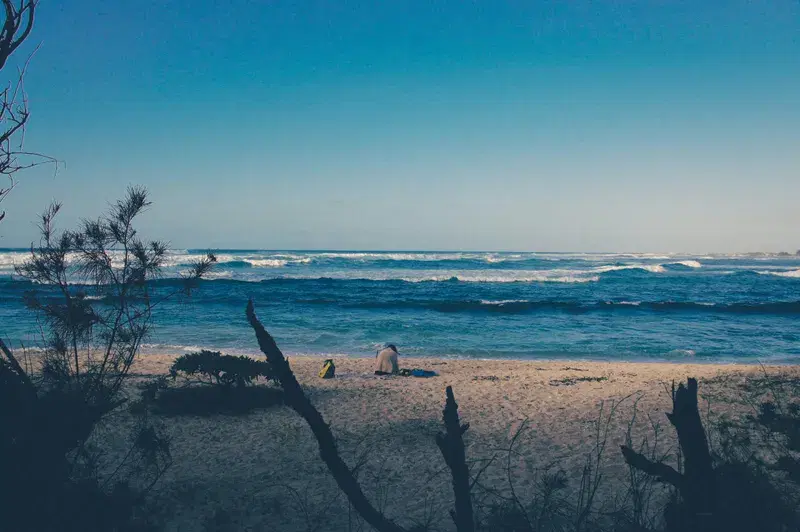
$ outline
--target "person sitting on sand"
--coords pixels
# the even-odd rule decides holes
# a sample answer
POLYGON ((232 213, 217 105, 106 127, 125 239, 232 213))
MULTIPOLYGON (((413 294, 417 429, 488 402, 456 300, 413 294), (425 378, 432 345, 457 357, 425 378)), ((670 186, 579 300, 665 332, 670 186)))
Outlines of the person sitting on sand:
POLYGON ((385 348, 377 353, 376 358, 376 366, 375 375, 393 375, 399 373, 398 360, 398 352, 396 346, 392 344, 388 344, 385 348))

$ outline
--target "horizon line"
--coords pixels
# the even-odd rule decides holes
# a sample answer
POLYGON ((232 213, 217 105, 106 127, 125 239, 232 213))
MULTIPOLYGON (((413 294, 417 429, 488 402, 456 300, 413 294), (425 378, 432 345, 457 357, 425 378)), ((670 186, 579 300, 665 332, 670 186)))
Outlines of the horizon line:
MULTIPOLYGON (((512 253, 535 254, 585 254, 594 255, 609 254, 622 255, 626 254, 649 255, 661 254, 668 255, 769 255, 800 256, 800 249, 794 252, 784 250, 778 251, 716 251, 698 252, 676 251, 585 251, 571 250, 549 251, 518 250, 458 249, 402 249, 316 248, 236 248, 214 247, 169 247, 168 251, 205 252, 271 252, 324 253, 461 253, 512 253)), ((0 247, 0 252, 29 252, 31 247, 0 247)))

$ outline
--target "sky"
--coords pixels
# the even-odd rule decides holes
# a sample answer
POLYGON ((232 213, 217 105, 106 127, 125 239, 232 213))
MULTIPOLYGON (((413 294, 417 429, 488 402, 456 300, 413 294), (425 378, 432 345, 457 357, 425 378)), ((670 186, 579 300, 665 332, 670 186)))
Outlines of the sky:
POLYGON ((16 58, 21 62, 38 46, 28 68, 25 85, 32 113, 24 146, 62 161, 19 174, 19 185, 1 206, 8 214, 0 226, 0 247, 26 246, 36 239, 35 217, 53 198, 65 204, 59 224, 71 228, 80 218, 97 216, 132 183, 148 187, 153 204, 138 225, 143 236, 167 240, 176 248, 466 250, 715 252, 796 250, 800 241, 800 0, 488 1, 446 0, 324 1, 166 0, 158 1, 41 0, 35 30, 16 58))

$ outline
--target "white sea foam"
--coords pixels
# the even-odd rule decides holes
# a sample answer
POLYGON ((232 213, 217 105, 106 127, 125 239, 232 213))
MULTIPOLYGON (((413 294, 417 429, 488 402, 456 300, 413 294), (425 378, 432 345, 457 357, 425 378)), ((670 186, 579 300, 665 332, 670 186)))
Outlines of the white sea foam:
MULTIPOLYGON (((167 268, 190 264, 190 263, 197 262, 205 258, 207 254, 199 253, 194 253, 180 254, 172 252, 164 256, 163 266, 167 268)), ((220 264, 237 260, 241 260, 241 258, 228 254, 216 254, 217 263, 220 264)))
POLYGON ((6 269, 10 269, 17 265, 21 264, 29 256, 29 252, 5 252, 0 254, 0 268, 6 269))
MULTIPOLYGON (((20 266, 31 257, 30 251, 10 251, 0 253, 0 270, 4 270, 8 271, 13 270, 15 266, 20 266)), ((124 252, 120 251, 109 251, 108 253, 113 268, 121 268, 124 260, 124 252)), ((66 260, 68 264, 77 262, 82 256, 74 251, 66 254, 66 260)))
POLYGON ((492 306, 500 306, 510 304, 522 303, 526 303, 529 301, 525 300, 481 300, 480 303, 481 305, 492 306))
POLYGON ((635 253, 556 253, 547 255, 575 260, 582 260, 590 262, 618 261, 625 260, 669 260, 676 257, 671 254, 635 253))
MULTIPOLYGON (((292 264, 306 264, 312 262, 312 258, 303 256, 280 254, 244 254, 240 255, 225 253, 223 254, 215 254, 217 261, 217 268, 224 268, 226 263, 237 262, 244 262, 248 263, 254 267, 268 267, 273 268, 282 267, 292 264)), ((170 253, 164 259, 164 267, 168 267, 184 266, 191 263, 199 261, 205 258, 207 254, 197 253, 184 254, 170 253)))
POLYGON ((662 273, 666 271, 663 265, 655 264, 631 264, 629 265, 613 265, 597 267, 593 271, 597 273, 605 273, 614 271, 618 271, 634 269, 639 269, 655 273, 662 273))
POLYGON ((472 260, 490 263, 498 263, 530 259, 547 260, 562 260, 560 259, 534 253, 483 252, 309 252, 306 256, 312 260, 331 259, 351 260, 360 262, 373 261, 411 261, 424 262, 472 260))
POLYGON ((696 355, 696 351, 691 349, 675 349, 666 354, 675 356, 676 355, 678 356, 693 357, 696 355))
POLYGON ((510 275, 482 273, 478 272, 462 272, 454 275, 437 275, 414 277, 402 277, 401 280, 409 282, 445 281, 454 280, 471 283, 503 283, 526 282, 569 283, 582 283, 599 281, 599 276, 569 275, 554 275, 546 273, 528 272, 514 272, 510 275))
MULTIPOLYGON (((233 279, 233 272, 229 270, 212 270, 202 277, 207 280, 229 279, 233 279)), ((192 273, 187 270, 181 273, 184 275, 188 275, 192 273)))
POLYGON ((693 268, 697 269, 702 267, 702 265, 699 261, 695 260, 682 260, 684 261, 679 261, 672 264, 687 266, 685 267, 693 268))
POLYGON ((255 267, 283 267, 287 265, 289 261, 282 259, 244 259, 244 261, 255 267))
POLYGON ((316 279, 325 278, 341 280, 402 281, 415 283, 426 282, 442 282, 454 280, 463 282, 484 283, 543 282, 566 283, 582 283, 599 281, 600 277, 589 272, 577 270, 506 270, 502 271, 492 270, 417 270, 413 271, 393 269, 383 270, 340 270, 326 272, 322 275, 303 274, 297 275, 290 274, 277 277, 284 279, 316 279))
POLYGON ((791 278, 800 278, 800 269, 795 270, 785 271, 758 271, 757 274, 777 276, 791 278))
MULTIPOLYGON (((156 344, 158 343, 143 343, 141 347, 142 349, 142 354, 183 354, 193 352, 197 352, 209 348, 208 346, 192 345, 156 344)), ((226 351, 231 352, 228 348, 226 351)))
POLYGON ((461 282, 480 283, 502 283, 525 282, 566 283, 581 283, 596 282, 600 280, 599 276, 575 276, 571 275, 559 276, 537 275, 519 275, 513 276, 461 274, 452 277, 442 276, 435 276, 427 278, 403 278, 402 280, 410 282, 441 281, 447 281, 453 279, 461 282))
POLYGON ((438 261, 451 260, 455 261, 469 258, 468 254, 458 253, 396 253, 374 252, 324 252, 322 253, 313 253, 309 256, 313 258, 342 259, 361 260, 359 261, 370 260, 405 261, 438 261))
MULTIPOLYGON (((217 264, 208 278, 259 281, 272 278, 292 278, 315 279, 326 278, 349 279, 400 280, 412 282, 457 280, 465 282, 503 283, 519 282, 585 283, 598 281, 605 273, 632 270, 661 274, 677 265, 693 269, 701 268, 700 256, 671 254, 632 253, 434 252, 363 252, 237 251, 225 250, 217 255, 217 264), (482 262, 486 265, 479 269, 461 268, 459 261, 482 262), (453 266, 439 269, 423 264, 436 261, 446 263, 450 261, 453 266), (392 261, 421 262, 414 269, 405 264, 394 266, 392 261), (524 270, 523 264, 549 264, 557 267, 538 269, 533 265, 524 270), (247 263, 253 268, 237 268, 235 263, 247 263), (496 266, 505 263, 502 269, 496 266)), ((722 275, 738 270, 749 270, 767 275, 792 278, 800 278, 800 270, 781 270, 785 264, 754 263, 755 257, 742 255, 742 263, 725 264, 726 272, 718 272, 711 266, 709 272, 722 275)), ((164 277, 173 277, 187 268, 189 264, 206 257, 201 250, 170 250, 163 261, 164 277)), ((13 274, 14 266, 22 264, 30 255, 25 249, 0 252, 0 275, 13 274)), ((121 267, 123 257, 121 252, 112 252, 112 266, 121 267)))
POLYGON ((626 257, 634 259, 664 260, 669 260, 675 257, 670 254, 664 254, 642 253, 633 253, 629 254, 623 254, 617 255, 621 257, 626 257))

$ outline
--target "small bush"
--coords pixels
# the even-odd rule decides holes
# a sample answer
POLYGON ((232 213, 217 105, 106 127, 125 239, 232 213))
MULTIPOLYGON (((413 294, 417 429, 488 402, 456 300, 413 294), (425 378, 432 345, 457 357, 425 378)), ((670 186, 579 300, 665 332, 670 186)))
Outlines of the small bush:
POLYGON ((222 387, 230 388, 234 385, 239 388, 249 385, 259 378, 264 378, 270 380, 276 380, 269 362, 254 360, 248 357, 240 356, 223 355, 219 352, 201 350, 201 351, 184 355, 175 360, 170 370, 170 374, 174 381, 180 372, 186 376, 198 376, 202 382, 222 387))
POLYGON ((107 441, 98 427, 113 418, 127 398, 127 385, 143 339, 149 334, 155 302, 183 295, 209 270, 216 259, 211 255, 195 264, 182 287, 156 293, 149 281, 159 276, 167 250, 165 243, 141 241, 134 221, 150 204, 145 188, 131 187, 125 196, 96 220, 84 220, 77 230, 58 231, 55 222, 61 204, 54 203, 40 216, 40 244, 31 246, 29 258, 14 268, 17 274, 31 282, 32 289, 22 299, 40 326, 41 340, 38 364, 24 368, 10 347, 0 339, 0 455, 0 529, 18 532, 39 532, 83 530, 133 530, 138 505, 171 463, 168 439, 159 436, 143 409, 127 442, 130 451, 114 463, 105 462, 107 441))
POLYGON ((568 486, 568 479, 562 470, 547 472, 538 480, 532 499, 525 504, 513 495, 511 500, 506 499, 491 505, 484 520, 477 528, 482 531, 521 532, 543 532, 581 530, 580 526, 573 525, 571 517, 576 515, 579 510, 572 501, 568 499, 565 493, 568 486))
MULTIPOLYGON (((68 393, 62 390, 27 390, 24 377, 6 362, 0 359, 0 404, 15 406, 0 411, 0 479, 2 530, 21 532, 65 532, 91 530, 128 532, 148 530, 148 526, 134 515, 147 489, 131 486, 132 475, 102 476, 96 471, 88 445, 76 452, 76 447, 96 423, 98 413, 78 397, 76 392, 68 393)), ((142 473, 156 480, 169 464, 169 441, 160 437, 148 424, 142 424, 133 441, 129 455, 129 463, 135 463, 142 473)))
POLYGON ((283 391, 274 387, 253 385, 259 379, 275 380, 271 365, 265 361, 259 361, 243 356, 232 356, 205 350, 178 357, 170 368, 170 377, 159 378, 142 385, 141 400, 131 407, 137 410, 145 410, 164 416, 194 415, 199 416, 245 414, 257 409, 283 404, 283 391), (180 375, 187 381, 183 386, 171 386, 180 375))

